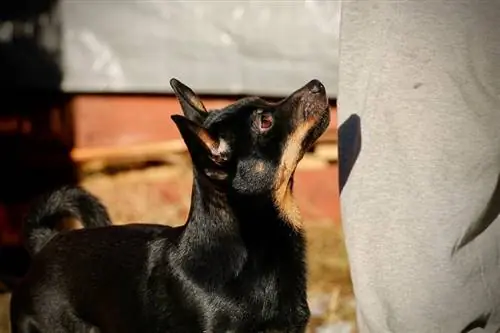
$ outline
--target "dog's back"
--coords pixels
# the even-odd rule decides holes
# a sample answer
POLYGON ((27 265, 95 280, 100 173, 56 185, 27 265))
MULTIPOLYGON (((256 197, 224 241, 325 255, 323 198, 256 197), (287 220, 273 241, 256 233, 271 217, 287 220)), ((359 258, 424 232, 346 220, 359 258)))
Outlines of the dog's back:
POLYGON ((36 259, 24 279, 15 291, 11 303, 11 325, 25 327, 30 325, 31 318, 23 315, 27 312, 37 313, 36 324, 41 331, 64 332, 71 332, 90 329, 88 322, 107 331, 118 332, 140 332, 144 327, 130 327, 131 323, 145 321, 124 320, 128 327, 120 327, 120 322, 115 320, 106 322, 107 313, 112 318, 130 318, 148 316, 144 309, 152 310, 147 305, 151 283, 156 283, 154 279, 155 272, 160 266, 163 282, 169 274, 168 259, 165 255, 173 244, 181 228, 170 228, 165 226, 140 224, 142 225, 112 226, 103 228, 85 229, 63 232, 56 235, 36 254, 36 259), (54 313, 63 318, 61 327, 55 327, 54 313), (22 314, 16 310, 20 308, 25 309, 22 314))

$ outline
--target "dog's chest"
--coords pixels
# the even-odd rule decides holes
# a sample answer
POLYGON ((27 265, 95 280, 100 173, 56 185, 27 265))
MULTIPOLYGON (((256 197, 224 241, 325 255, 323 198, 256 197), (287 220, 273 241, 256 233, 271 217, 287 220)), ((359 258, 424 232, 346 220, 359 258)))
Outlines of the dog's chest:
POLYGON ((280 292, 276 277, 272 276, 263 276, 252 283, 243 283, 233 290, 229 289, 221 294, 217 294, 207 300, 203 306, 207 325, 211 329, 213 329, 218 332, 248 332, 250 328, 265 327, 269 323, 273 323, 279 320, 283 314, 284 307, 290 306, 290 304, 282 304, 280 297, 280 292))

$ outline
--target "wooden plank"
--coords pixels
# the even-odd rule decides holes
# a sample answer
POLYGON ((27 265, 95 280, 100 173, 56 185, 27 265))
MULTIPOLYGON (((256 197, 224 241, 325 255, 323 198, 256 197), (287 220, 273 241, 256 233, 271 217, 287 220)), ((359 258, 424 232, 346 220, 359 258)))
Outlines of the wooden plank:
POLYGON ((336 162, 338 159, 338 148, 337 144, 320 144, 315 147, 314 152, 313 154, 318 158, 322 159, 329 162, 336 162))
POLYGON ((328 162, 323 159, 318 158, 313 154, 306 154, 302 160, 298 165, 297 167, 297 171, 308 170, 318 170, 329 166, 328 162))
MULTIPOLYGON (((97 171, 104 168, 113 166, 151 161, 161 161, 169 163, 175 163, 180 159, 185 160, 187 157, 188 152, 184 142, 180 139, 163 142, 142 144, 122 147, 77 148, 72 150, 71 155, 72 160, 80 164, 81 167, 87 171, 97 171)), ((331 163, 337 161, 338 157, 338 148, 336 143, 323 142, 319 142, 315 147, 313 152, 307 153, 299 165, 299 170, 311 170, 320 169, 326 167, 331 163)))
POLYGON ((135 157, 139 158, 153 155, 161 155, 185 152, 187 149, 183 141, 179 139, 170 140, 170 141, 139 144, 121 147, 114 147, 76 148, 72 150, 71 155, 72 159, 77 162, 82 162, 94 159, 105 159, 109 160, 122 158, 135 157))
MULTIPOLYGON (((180 107, 176 98, 172 96, 110 95, 75 95, 70 103, 74 127, 74 148, 124 147, 169 141, 181 138, 177 128, 171 119, 171 115, 181 113, 180 107)), ((234 102, 236 98, 203 98, 203 102, 208 109, 218 109, 234 102)), ((336 140, 336 108, 332 107, 332 117, 328 131, 320 140, 329 141, 336 140)))
MULTIPOLYGON (((180 138, 178 131, 170 116, 182 113, 175 97, 155 96, 114 96, 88 95, 80 96, 76 95, 73 99, 70 106, 73 114, 74 130, 74 140, 75 148, 122 147, 132 145, 138 145, 156 142, 163 142, 180 138)), ((219 108, 230 103, 230 100, 219 99, 206 101, 205 105, 209 108, 219 108)))

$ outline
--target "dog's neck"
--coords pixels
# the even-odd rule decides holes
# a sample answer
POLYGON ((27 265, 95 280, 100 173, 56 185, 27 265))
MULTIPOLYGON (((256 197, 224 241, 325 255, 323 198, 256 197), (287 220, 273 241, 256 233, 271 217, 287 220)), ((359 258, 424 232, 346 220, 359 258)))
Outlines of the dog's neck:
POLYGON ((243 269, 248 260, 260 260, 259 256, 266 260, 279 257, 279 262, 296 261, 302 264, 303 246, 303 234, 282 218, 276 209, 271 195, 251 196, 242 196, 223 189, 211 186, 203 179, 195 177, 193 183, 190 212, 184 231, 179 241, 178 254, 180 260, 185 263, 185 270, 192 272, 191 276, 203 276, 205 284, 216 285, 236 277, 243 269), (221 269, 215 270, 211 267, 205 267, 204 263, 208 265, 217 265, 221 269), (218 272, 213 276, 207 276, 208 272, 218 272))

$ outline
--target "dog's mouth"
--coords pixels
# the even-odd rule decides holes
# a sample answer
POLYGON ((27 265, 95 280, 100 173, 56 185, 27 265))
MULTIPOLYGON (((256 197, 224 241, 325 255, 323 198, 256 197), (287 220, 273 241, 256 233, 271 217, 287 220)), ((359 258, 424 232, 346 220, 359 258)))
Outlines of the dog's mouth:
POLYGON ((310 149, 324 133, 329 126, 330 122, 330 108, 326 107, 317 112, 312 116, 310 116, 308 121, 314 122, 307 135, 305 137, 303 141, 303 150, 306 151, 310 149))
POLYGON ((289 183, 298 164, 303 158, 305 154, 326 130, 330 122, 330 110, 327 95, 323 84, 317 80, 313 80, 290 96, 287 102, 295 105, 291 120, 294 124, 293 129, 289 135, 283 151, 283 154, 280 165, 280 183, 289 183))
POLYGON ((329 126, 330 122, 330 108, 325 87, 319 80, 312 80, 290 95, 287 99, 282 102, 285 110, 290 109, 289 118, 293 128, 289 134, 284 152, 284 160, 287 160, 287 168, 294 170, 305 154, 316 142, 329 126))
POLYGON ((298 211, 293 201, 291 194, 294 174, 298 164, 303 158, 305 154, 326 130, 330 122, 330 109, 325 88, 321 82, 317 80, 313 80, 295 92, 283 102, 289 112, 288 115, 293 128, 290 132, 286 140, 277 172, 275 183, 275 201, 281 212, 291 224, 297 226, 300 222, 298 211))
POLYGON ((308 130, 306 135, 304 135, 302 144, 304 152, 310 149, 314 144, 326 130, 328 128, 330 121, 330 108, 325 88, 321 82, 317 80, 312 80, 301 89, 302 93, 301 100, 302 108, 299 108, 302 114, 299 118, 299 127, 303 126, 307 126, 308 130))

